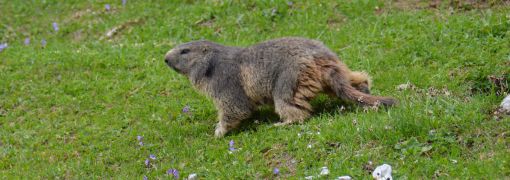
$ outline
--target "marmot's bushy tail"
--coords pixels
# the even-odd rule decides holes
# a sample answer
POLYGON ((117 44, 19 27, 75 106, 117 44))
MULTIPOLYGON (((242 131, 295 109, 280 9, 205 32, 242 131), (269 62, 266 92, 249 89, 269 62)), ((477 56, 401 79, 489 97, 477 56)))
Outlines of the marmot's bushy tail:
POLYGON ((361 105, 376 106, 378 105, 391 106, 397 103, 397 101, 391 97, 387 97, 373 96, 369 94, 364 93, 356 89, 350 85, 349 81, 346 80, 346 76, 344 78, 341 72, 338 72, 342 70, 338 66, 334 68, 328 67, 332 69, 328 69, 323 72, 325 82, 336 95, 342 99, 348 101, 352 101, 357 103, 361 105))

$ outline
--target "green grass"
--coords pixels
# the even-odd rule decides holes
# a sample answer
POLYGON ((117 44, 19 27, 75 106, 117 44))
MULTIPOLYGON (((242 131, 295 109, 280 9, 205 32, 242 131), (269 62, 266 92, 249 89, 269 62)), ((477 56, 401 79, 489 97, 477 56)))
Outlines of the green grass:
POLYGON ((119 1, 18 1, 0 0, 0 43, 7 42, 9 47, 0 52, 0 177, 7 179, 110 179, 141 179, 144 175, 151 179, 164 179, 169 168, 178 169, 182 178, 194 172, 202 179, 273 179, 272 169, 278 167, 281 179, 302 179, 306 176, 318 175, 321 167, 328 166, 331 172, 328 179, 347 174, 357 179, 370 179, 368 162, 389 164, 394 168, 393 177, 397 179, 465 179, 504 179, 510 177, 510 118, 495 120, 491 115, 501 99, 485 78, 489 75, 510 77, 510 6, 498 6, 468 10, 450 7, 444 2, 438 9, 401 7, 392 1, 295 2, 291 6, 285 1, 264 2, 254 1, 247 2, 211 0, 199 3, 172 1, 128 1, 125 7, 119 1), (163 61, 164 53, 177 44, 198 39, 207 39, 227 45, 246 46, 262 41, 283 36, 299 36, 321 40, 341 57, 351 69, 368 71, 374 78, 373 94, 398 97, 400 104, 392 108, 376 111, 350 105, 343 111, 338 111, 339 102, 322 97, 314 101, 317 112, 304 124, 285 127, 272 127, 277 118, 268 108, 257 113, 258 124, 248 123, 240 130, 220 139, 213 136, 217 113, 211 101, 193 89, 188 80, 166 67, 163 61), (112 28, 133 20, 141 21, 124 29, 111 39, 101 39, 112 28), (415 84, 417 88, 397 92, 396 86, 408 82, 415 84), (150 153, 157 156, 149 169, 144 164, 150 153), (237 151, 228 153, 228 142, 234 140, 237 151), (144 147, 138 145, 136 135, 143 136, 144 147), (58 22, 60 30, 54 33, 51 22, 58 22), (188 104, 191 108, 191 113, 182 113, 181 109, 188 104), (23 45, 24 37, 31 37, 31 45, 23 45), (111 12, 105 12, 104 7, 108 3, 112 5, 111 12), (447 88, 449 94, 432 92, 447 88), (44 38, 49 43, 43 48, 40 41, 44 38))

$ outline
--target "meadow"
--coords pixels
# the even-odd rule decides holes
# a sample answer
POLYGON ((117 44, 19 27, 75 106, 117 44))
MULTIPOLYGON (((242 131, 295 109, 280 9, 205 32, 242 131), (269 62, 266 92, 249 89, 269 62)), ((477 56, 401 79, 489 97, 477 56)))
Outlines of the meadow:
POLYGON ((331 1, 266 1, 210 0, 202 1, 68 0, 20 1, 0 0, 0 171, 1 179, 144 179, 184 178, 193 173, 200 179, 303 179, 308 176, 324 180, 346 175, 359 179, 372 179, 370 174, 377 165, 385 163, 392 166, 394 179, 510 179, 510 117, 493 113, 508 90, 510 75, 510 3, 506 1, 396 1, 353 0, 331 1), (222 138, 215 138, 216 111, 210 99, 194 90, 189 81, 165 65, 164 54, 178 44, 194 40, 205 39, 231 46, 248 46, 265 40, 286 36, 297 36, 320 40, 335 52, 352 70, 364 70, 373 77, 372 94, 396 97, 400 101, 397 106, 385 109, 368 109, 322 96, 314 100, 315 114, 304 123, 283 127, 271 126, 279 120, 270 107, 264 107, 240 129, 222 138), (319 176, 322 167, 329 167, 329 176, 319 176))

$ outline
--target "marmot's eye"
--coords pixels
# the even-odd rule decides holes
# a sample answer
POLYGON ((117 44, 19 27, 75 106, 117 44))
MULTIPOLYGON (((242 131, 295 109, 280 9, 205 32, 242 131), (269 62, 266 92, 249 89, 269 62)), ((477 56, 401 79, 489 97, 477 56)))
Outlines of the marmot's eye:
POLYGON ((190 49, 185 49, 181 50, 180 54, 183 55, 181 54, 186 54, 190 52, 190 49))

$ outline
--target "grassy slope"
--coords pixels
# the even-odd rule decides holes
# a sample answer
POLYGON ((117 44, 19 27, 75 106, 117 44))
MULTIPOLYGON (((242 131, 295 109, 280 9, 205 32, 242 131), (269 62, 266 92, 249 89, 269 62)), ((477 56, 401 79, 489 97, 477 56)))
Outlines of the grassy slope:
POLYGON ((0 42, 9 42, 9 47, 0 54, 0 177, 77 178, 139 178, 143 176, 164 178, 166 169, 177 168, 182 176, 197 172, 200 177, 233 179, 243 177, 272 178, 272 168, 279 167, 283 177, 301 177, 318 174, 322 166, 330 167, 331 177, 350 175, 358 179, 370 178, 364 167, 369 160, 376 164, 388 163, 393 166, 395 178, 454 177, 493 178, 510 176, 509 119, 495 120, 488 115, 501 98, 492 93, 471 94, 469 89, 478 83, 470 80, 482 79, 487 75, 509 75, 510 47, 510 30, 509 7, 452 12, 448 8, 401 11, 389 3, 366 1, 321 3, 297 2, 290 6, 285 2, 267 3, 253 2, 242 5, 236 1, 209 1, 197 4, 162 1, 129 1, 124 8, 119 1, 108 1, 112 6, 112 12, 104 12, 104 2, 80 1, 63 3, 56 1, 34 2, 0 0, 0 42), (398 97, 400 106, 386 110, 364 112, 362 108, 349 106, 344 112, 334 110, 339 105, 323 98, 316 101, 318 112, 305 124, 279 128, 270 127, 275 118, 262 111, 259 125, 247 124, 245 128, 222 139, 212 138, 216 112, 211 102, 193 90, 188 81, 166 67, 163 62, 163 54, 176 44, 203 38, 230 45, 246 46, 260 41, 283 36, 301 36, 322 40, 353 69, 365 70, 375 77, 373 93, 398 97), (98 40, 111 28, 135 19, 141 19, 142 24, 130 26, 111 40, 98 40), (396 91, 394 87, 408 81, 416 85, 418 90, 396 91), (452 94, 427 95, 430 87, 437 89, 447 88, 452 94), (145 168, 144 161, 150 153, 157 156, 151 168, 145 168), (238 151, 231 154, 227 150, 229 140, 235 140, 238 151), (56 33, 50 28, 53 21, 59 22, 60 30, 56 33), (136 135, 143 135, 145 146, 138 146, 136 135), (27 35, 33 41, 28 47, 21 44, 27 35), (187 103, 191 108, 191 114, 180 113, 187 103), (39 43, 43 37, 49 42, 44 49, 39 43), (375 12, 376 5, 382 9, 381 14, 375 12))

